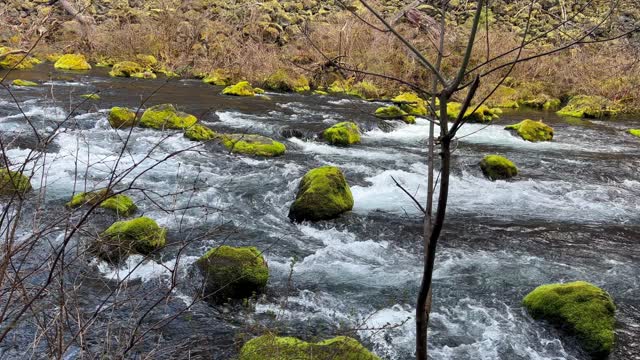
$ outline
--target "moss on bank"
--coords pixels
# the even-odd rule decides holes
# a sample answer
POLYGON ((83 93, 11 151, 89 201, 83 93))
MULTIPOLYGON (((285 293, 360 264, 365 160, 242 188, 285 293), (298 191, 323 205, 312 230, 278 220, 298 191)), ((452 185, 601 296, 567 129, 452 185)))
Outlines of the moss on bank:
POLYGON ((278 337, 272 334, 268 334, 253 339, 249 341, 241 348, 239 360, 304 360, 308 359, 327 360, 331 359, 348 360, 378 360, 380 359, 365 348, 356 340, 349 337, 341 336, 315 343, 309 343, 293 337, 278 337))
POLYGON ((601 118, 614 116, 623 110, 619 104, 601 96, 595 96, 577 95, 570 99, 566 106, 565 106, 556 113, 562 116, 568 116, 582 118, 601 118))
POLYGON ((310 91, 310 87, 309 80, 304 76, 295 76, 283 69, 280 69, 266 78, 263 84, 266 89, 288 92, 305 92, 310 91))
POLYGON ((80 54, 65 54, 58 59, 53 66, 57 69, 68 70, 91 70, 91 65, 87 61, 84 55, 80 54))

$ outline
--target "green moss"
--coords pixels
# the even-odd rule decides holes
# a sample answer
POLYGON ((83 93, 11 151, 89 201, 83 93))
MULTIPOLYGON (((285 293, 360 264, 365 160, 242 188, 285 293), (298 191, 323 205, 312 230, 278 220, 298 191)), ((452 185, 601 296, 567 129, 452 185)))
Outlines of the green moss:
POLYGON ((131 127, 136 124, 136 114, 131 110, 126 108, 118 107, 113 107, 110 111, 108 117, 108 121, 112 128, 120 128, 131 127))
POLYGON ((400 107, 393 105, 390 106, 387 106, 378 108, 375 112, 375 116, 379 118, 386 119, 401 119, 409 114, 400 108, 400 107))
POLYGON ((260 88, 256 88, 258 87, 254 88, 254 93, 258 95, 258 94, 263 95, 261 94, 265 94, 265 90, 260 88))
POLYGON ((343 213, 352 209, 354 203, 352 194, 349 186, 344 176, 338 167, 326 166, 314 169, 306 173, 300 183, 296 199, 291 206, 288 217, 294 221, 303 221, 308 220, 313 221, 331 219, 336 217, 343 213))
POLYGON ((640 129, 629 129, 628 132, 630 134, 637 137, 640 137, 640 129))
POLYGON ((542 108, 545 110, 555 110, 559 109, 561 104, 561 100, 556 98, 551 98, 547 100, 546 100, 543 105, 542 108))
POLYGON ((558 110, 561 104, 560 99, 554 98, 549 96, 545 94, 536 94, 538 95, 528 97, 519 101, 524 106, 532 108, 548 110, 558 110))
POLYGON ((153 55, 149 55, 139 54, 137 55, 136 56, 137 62, 145 68, 150 69, 154 68, 158 65, 158 61, 153 55))
POLYGON ((203 125, 195 124, 186 129, 184 136, 191 140, 198 141, 206 141, 211 140, 217 137, 216 132, 211 129, 203 125))
POLYGON ((158 129, 184 129, 194 125, 197 121, 196 117, 192 115, 179 111, 172 104, 160 104, 149 108, 144 112, 140 120, 140 126, 158 129))
POLYGON ((543 285, 536 288, 523 299, 523 303, 532 317, 537 319, 541 318, 562 326, 578 337, 586 351, 596 358, 606 358, 613 348, 615 337, 615 305, 610 295, 605 291, 587 282, 582 281, 570 282, 572 283, 543 285))
POLYGON ((0 195, 24 194, 32 189, 29 178, 19 172, 12 171, 5 168, 0 168, 0 195))
MULTIPOLYGON (((482 105, 476 109, 476 105, 470 105, 466 111, 463 118, 466 122, 475 123, 485 123, 489 122, 498 117, 503 112, 498 108, 490 108, 486 105, 482 105)), ((454 120, 457 118, 460 113, 463 104, 456 102, 449 102, 447 105, 447 112, 449 119, 454 120)))
POLYGON ((515 176, 519 173, 514 163, 504 157, 497 155, 486 155, 480 163, 481 169, 485 176, 492 180, 507 179, 515 176))
POLYGON ((48 54, 45 56, 45 60, 49 62, 54 63, 58 60, 63 56, 63 54, 55 53, 50 53, 52 54, 48 54))
POLYGON ((329 94, 325 91, 319 90, 315 90, 313 93, 313 94, 318 95, 325 96, 329 94))
MULTIPOLYGON (((25 54, 21 53, 4 56, 6 57, 0 59, 0 69, 6 69, 27 70, 32 68, 34 66, 42 62, 36 58, 29 56, 25 58, 25 54)), ((13 51, 14 49, 7 47, 0 46, 0 54, 4 54, 10 51, 13 51)))
POLYGON ((91 68, 90 64, 87 61, 84 55, 80 54, 65 54, 57 60, 54 66, 56 69, 71 70, 90 70, 91 68))
POLYGON ((491 107, 504 108, 518 108, 519 106, 518 102, 519 98, 518 91, 510 87, 500 85, 487 101, 486 104, 491 107))
POLYGON ((329 144, 341 146, 348 146, 360 142, 360 133, 358 125, 352 122, 340 122, 327 129, 323 133, 323 137, 329 144))
POLYGON ((335 81, 330 85, 328 89, 327 89, 329 93, 337 94, 346 93, 350 91, 354 81, 353 77, 345 80, 341 79, 335 81))
POLYGON ((307 360, 316 359, 321 360, 325 359, 348 360, 378 360, 380 359, 365 348, 356 340, 350 337, 340 336, 316 343, 310 343, 291 337, 278 337, 272 334, 268 334, 253 339, 244 344, 240 352, 239 360, 307 360))
POLYGON ((557 112, 558 115, 585 118, 600 118, 613 116, 620 112, 622 109, 620 105, 601 96, 593 96, 579 95, 571 98, 566 106, 557 112))
POLYGON ((80 95, 81 98, 90 100, 94 100, 96 101, 101 99, 101 98, 98 94, 94 93, 90 94, 86 94, 80 95))
POLYGON ((506 130, 515 130, 520 137, 525 140, 530 142, 549 141, 553 139, 554 132, 552 128, 541 121, 535 121, 527 119, 516 124, 510 125, 505 127, 506 130))
POLYGON ((34 82, 30 81, 23 80, 19 79, 16 79, 11 83, 15 86, 29 87, 38 86, 38 84, 34 82))
POLYGON ((203 82, 208 84, 220 86, 227 86, 232 82, 232 78, 228 71, 224 69, 216 69, 207 75, 203 78, 203 82))
POLYGON ((254 89, 249 82, 245 81, 241 81, 234 85, 224 88, 222 93, 225 95, 240 96, 255 96, 255 92, 254 89))
POLYGON ((70 201, 66 203, 66 206, 70 208, 74 208, 86 205, 95 205, 100 203, 112 195, 111 191, 108 191, 108 189, 101 189, 96 191, 88 192, 82 192, 74 195, 70 201))
POLYGON ((374 84, 370 82, 366 81, 362 81, 351 85, 347 92, 348 95, 355 96, 367 100, 373 100, 380 99, 383 95, 385 93, 374 84))
POLYGON ((115 77, 129 77, 137 73, 141 73, 145 71, 144 67, 136 62, 128 61, 122 61, 124 62, 119 62, 114 65, 112 69, 109 73, 110 76, 115 77))
POLYGON ((146 255, 165 246, 166 240, 166 229, 159 227, 153 219, 146 217, 140 217, 130 220, 117 222, 113 224, 101 234, 99 239, 94 249, 101 258, 111 262, 118 262, 123 258, 132 253, 137 253, 146 255))
POLYGON ((249 134, 226 134, 221 137, 223 145, 233 153, 239 153, 247 155, 253 155, 267 157, 272 157, 279 156, 285 153, 286 149, 285 145, 279 142, 264 136, 249 134))
POLYGON ((416 117, 412 115, 410 115, 402 117, 402 119, 405 123, 410 124, 415 124, 416 122, 416 117))
POLYGON ((73 195, 72 199, 65 205, 70 208, 75 208, 86 205, 94 206, 99 203, 99 207, 115 211, 119 216, 130 216, 137 208, 132 199, 124 194, 113 195, 112 192, 105 189, 101 189, 90 192, 83 192, 73 195))
POLYGON ((209 250, 196 262, 206 281, 205 291, 208 299, 217 302, 225 301, 230 298, 241 299, 249 297, 256 293, 261 293, 266 286, 269 275, 267 264, 260 252, 254 247, 234 247, 223 245, 209 250))
POLYGON ((427 116, 427 105, 425 100, 421 98, 415 93, 403 93, 392 99, 392 102, 400 107, 404 111, 410 115, 417 116, 427 116))
POLYGON ((264 87, 268 89, 287 92, 303 92, 310 91, 310 85, 308 80, 305 76, 301 76, 295 77, 284 69, 280 69, 265 79, 264 83, 264 87))
POLYGON ((127 196, 122 194, 117 194, 119 195, 112 196, 103 201, 99 206, 103 208, 115 211, 119 216, 127 217, 134 213, 138 209, 131 198, 127 196))
POLYGON ((156 79, 157 77, 157 75, 151 71, 144 71, 142 72, 134 73, 129 76, 133 78, 144 79, 156 79))

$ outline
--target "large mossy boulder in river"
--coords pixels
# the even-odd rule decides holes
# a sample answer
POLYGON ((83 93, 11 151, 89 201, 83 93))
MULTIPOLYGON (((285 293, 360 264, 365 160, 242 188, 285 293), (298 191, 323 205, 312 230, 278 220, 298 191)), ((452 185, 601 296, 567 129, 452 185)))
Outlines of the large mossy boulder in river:
POLYGON ((135 125, 136 116, 135 112, 129 109, 121 107, 113 107, 110 111, 108 117, 108 121, 112 128, 116 128, 117 129, 122 128, 131 127, 135 125))
POLYGON ((308 220, 313 221, 333 219, 345 212, 349 211, 353 208, 354 202, 350 188, 343 174, 339 168, 330 166, 316 168, 311 170, 305 174, 300 183, 296 199, 291 206, 288 216, 292 221, 300 222, 308 220))
POLYGON ((515 130, 519 136, 523 139, 527 141, 533 142, 550 141, 553 139, 554 133, 553 128, 545 124, 541 121, 536 121, 527 119, 516 124, 510 125, 505 127, 506 130, 515 130))
POLYGON ((517 168, 513 162, 506 158, 498 155, 486 155, 480 163, 481 170, 485 176, 492 180, 497 180, 508 179, 516 176, 518 172, 517 168))
POLYGON ((607 292, 587 282, 581 281, 562 284, 550 284, 539 286, 531 292, 523 299, 523 303, 532 317, 536 319, 543 319, 560 326, 577 336, 586 351, 596 359, 605 359, 612 349, 615 341, 615 306, 612 298, 607 292))
POLYGON ((19 172, 9 170, 5 168, 0 168, 0 196, 3 195, 24 194, 32 189, 29 178, 23 174, 19 172))
POLYGON ((133 253, 147 255, 155 251, 164 247, 166 242, 166 229, 159 226, 153 219, 144 216, 130 220, 115 222, 100 235, 94 246, 94 250, 100 258, 113 263, 117 263, 128 256, 133 253))
POLYGON ((241 81, 234 85, 228 86, 224 88, 222 94, 226 95, 239 96, 255 96, 256 92, 249 82, 245 81, 241 81))
POLYGON ((140 126, 158 129, 184 129, 194 125, 197 121, 197 117, 178 110, 171 104, 160 104, 149 108, 144 112, 140 120, 140 126))
POLYGON ((417 116, 427 116, 427 105, 425 100, 421 98, 415 93, 403 93, 392 99, 392 102, 400 107, 404 111, 410 115, 417 116))
POLYGON ((582 118, 600 118, 614 116, 622 110, 621 106, 615 102, 601 96, 595 96, 579 95, 577 96, 573 96, 566 105, 557 112, 558 115, 582 118))
POLYGON ((269 273, 267 264, 261 253, 254 247, 234 247, 223 245, 211 249, 197 261, 197 265, 203 275, 205 283, 205 295, 211 302, 222 302, 228 299, 245 299, 263 291, 268 281, 269 273))
POLYGON ((80 54, 65 54, 58 59, 53 66, 57 69, 68 70, 91 70, 91 65, 87 61, 84 55, 80 54))
POLYGON ((285 145, 268 137, 252 134, 224 134, 219 137, 223 145, 232 153, 236 153, 266 157, 274 157, 282 155, 285 153, 286 149, 285 145))
POLYGON ((100 208, 111 210, 124 217, 132 215, 137 209, 137 207, 129 196, 122 194, 113 195, 112 192, 104 189, 88 192, 83 192, 73 195, 72 199, 65 205, 70 208, 76 208, 85 205, 94 205, 99 204, 100 208))
POLYGON ((315 343, 309 343, 293 337, 279 337, 271 334, 267 334, 248 341, 242 348, 240 352, 239 360, 323 360, 379 360, 379 357, 371 353, 356 340, 345 336, 341 336, 315 343))
POLYGON ((334 145, 343 146, 347 146, 358 143, 361 141, 359 128, 358 125, 352 122, 340 122, 327 129, 323 133, 323 137, 329 144, 334 145))
POLYGON ((124 62, 119 62, 114 65, 112 69, 109 73, 110 76, 115 77, 131 77, 136 74, 141 73, 145 70, 143 66, 135 62, 129 61, 122 61, 124 62))

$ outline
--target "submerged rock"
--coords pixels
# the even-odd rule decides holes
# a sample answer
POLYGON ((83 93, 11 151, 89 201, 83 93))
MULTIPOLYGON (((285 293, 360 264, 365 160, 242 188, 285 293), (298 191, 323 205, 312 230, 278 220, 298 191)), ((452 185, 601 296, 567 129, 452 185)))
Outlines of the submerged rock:
POLYGON ((136 113, 130 109, 119 107, 113 107, 110 111, 108 116, 108 120, 111 127, 116 129, 130 127, 134 126, 136 123, 136 113))
POLYGON ((70 208, 75 208, 86 205, 94 205, 99 204, 99 207, 114 211, 120 216, 126 217, 131 215, 138 209, 131 198, 123 194, 113 195, 112 192, 104 189, 88 192, 84 192, 74 195, 71 200, 65 205, 70 208))
POLYGON ((399 95, 392 99, 392 102, 400 107, 404 111, 410 115, 417 116, 427 116, 427 105, 425 100, 421 98, 416 94, 407 92, 399 95))
POLYGON ((267 157, 272 157, 279 156, 285 153, 286 149, 285 145, 270 138, 264 136, 251 134, 225 134, 220 137, 222 143, 230 152, 235 153, 267 157))
POLYGON ((198 141, 206 141, 211 140, 217 137, 217 134, 213 130, 206 126, 198 124, 195 124, 186 129, 184 136, 191 140, 198 141))
POLYGON ((516 124, 510 125, 505 127, 506 130, 515 130, 520 137, 525 140, 531 142, 550 141, 553 139, 554 133, 553 128, 545 124, 541 121, 536 121, 527 119, 516 124))
POLYGON ((341 214, 352 209, 354 203, 352 194, 349 186, 343 174, 339 168, 330 166, 316 168, 311 170, 305 174, 300 183, 296 199, 291 206, 288 216, 291 220, 299 222, 307 220, 313 221, 333 219, 337 217, 341 214))
POLYGON ((249 82, 245 81, 241 81, 234 85, 226 87, 222 92, 224 95, 241 96, 255 96, 255 91, 249 82))
POLYGON ((91 70, 91 65, 87 61, 84 55, 80 54, 65 54, 58 59, 53 66, 57 69, 70 70, 91 70))
POLYGON ((268 89, 287 92, 303 92, 310 91, 310 85, 308 79, 304 76, 299 76, 295 77, 283 69, 280 69, 265 79, 264 83, 264 87, 268 89))
POLYGON ((615 306, 612 298, 607 292, 590 283, 581 281, 562 284, 550 284, 539 286, 531 292, 523 299, 523 303, 532 317, 536 319, 544 319, 550 322, 561 326, 577 336, 586 351, 596 359, 605 359, 611 351, 615 341, 615 306))
POLYGON ((619 113, 622 109, 619 104, 601 96, 593 96, 579 95, 571 98, 566 106, 565 106, 556 113, 560 115, 583 118, 600 118, 613 116, 619 113))
POLYGON ((242 299, 250 297, 257 293, 261 293, 266 286, 269 276, 268 266, 262 254, 254 247, 234 247, 224 245, 210 249, 196 263, 205 278, 205 295, 211 302, 222 302, 228 299, 242 299))
POLYGON ((379 358, 370 352, 360 344, 357 340, 345 336, 341 336, 315 343, 309 343, 293 337, 278 337, 272 334, 268 334, 253 339, 247 342, 240 351, 240 355, 239 360, 297 360, 308 359, 327 360, 331 359, 350 360, 379 360, 379 358))
POLYGON ((9 170, 5 168, 0 168, 0 195, 24 194, 32 189, 29 178, 23 174, 19 172, 9 170))
POLYGON ((640 129, 630 129, 629 128, 628 133, 632 135, 640 138, 640 129))
POLYGON ((517 168, 513 162, 504 157, 497 155, 486 155, 480 163, 481 170, 483 171, 484 175, 492 180, 496 180, 507 179, 514 177, 518 174, 517 168))
POLYGON ((131 254, 136 253, 146 255, 164 247, 166 242, 166 229, 159 226, 153 219, 146 217, 140 217, 135 219, 124 221, 118 221, 113 224, 100 235, 93 248, 97 255, 103 259, 110 262, 115 263, 119 262, 131 254))
POLYGON ((11 83, 15 86, 27 87, 31 87, 38 86, 38 84, 34 82, 25 80, 17 79, 16 79, 11 83))
POLYGON ((197 122, 197 118, 194 116, 178 110, 171 104, 159 104, 161 105, 156 105, 149 108, 144 112, 140 120, 140 126, 158 129, 184 129, 192 126, 197 122))
POLYGON ((323 131, 323 137, 329 144, 341 146, 347 146, 361 142, 360 141, 360 133, 358 125, 352 122, 341 122, 323 131))
POLYGON ((110 76, 115 77, 130 77, 138 73, 143 73, 145 69, 143 66, 135 62, 129 61, 122 61, 124 62, 119 62, 114 65, 112 69, 109 73, 110 76))

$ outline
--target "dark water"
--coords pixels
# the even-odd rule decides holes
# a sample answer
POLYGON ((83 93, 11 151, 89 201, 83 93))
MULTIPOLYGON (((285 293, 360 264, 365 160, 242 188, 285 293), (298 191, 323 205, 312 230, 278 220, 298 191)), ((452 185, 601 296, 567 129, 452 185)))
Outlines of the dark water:
MULTIPOLYGON (((370 115, 379 104, 331 97, 271 94, 267 97, 239 98, 219 96, 220 89, 191 80, 181 81, 109 79, 101 69, 85 74, 54 72, 44 65, 35 71, 10 74, 28 80, 46 81, 43 87, 14 89, 17 100, 36 128, 48 134, 73 110, 70 120, 57 131, 56 141, 43 151, 48 155, 32 165, 34 189, 44 189, 44 212, 58 212, 76 188, 104 186, 108 174, 113 170, 128 132, 111 130, 105 112, 114 105, 137 108, 171 101, 217 131, 259 133, 285 142, 288 151, 283 157, 267 160, 228 154, 209 145, 196 146, 179 133, 134 129, 125 155, 117 164, 117 173, 137 164, 122 184, 134 181, 139 190, 129 192, 144 213, 168 228, 170 244, 153 262, 134 256, 120 270, 89 258, 72 273, 85 279, 78 290, 81 312, 89 316, 106 295, 116 279, 129 275, 128 294, 135 294, 136 301, 119 303, 114 299, 111 313, 98 316, 126 324, 143 314, 144 306, 168 291, 173 269, 180 283, 163 304, 142 323, 152 331, 130 354, 153 351, 154 358, 233 358, 240 340, 268 329, 312 340, 344 333, 355 334, 383 359, 410 359, 413 355, 413 306, 420 274, 421 234, 419 212, 393 183, 391 175, 422 199, 425 195, 425 142, 429 127, 424 119, 413 126, 379 121, 370 115), (200 303, 183 313, 199 280, 190 265, 209 248, 224 242, 234 245, 253 245, 265 250, 271 273, 268 291, 252 308, 232 307, 216 308, 200 303), (340 166, 351 185, 355 201, 354 211, 334 221, 294 225, 286 217, 301 176, 309 169, 326 164, 340 166), (362 144, 349 148, 330 147, 314 137, 324 128, 344 119, 356 121, 364 130, 362 144), (81 104, 80 93, 99 91, 102 100, 81 104), (178 317, 166 326, 154 326, 175 313, 178 317), (180 153, 159 164, 160 160, 175 152, 180 153)), ((570 337, 528 316, 521 306, 521 298, 541 283, 587 280, 604 288, 617 300, 617 343, 611 359, 640 359, 640 140, 625 133, 626 128, 640 126, 632 119, 609 121, 568 121, 551 113, 519 111, 508 113, 489 127, 471 124, 462 130, 455 154, 448 217, 435 273, 434 310, 430 331, 430 356, 434 359, 587 359, 570 337), (526 143, 503 129, 504 125, 524 118, 543 119, 555 128, 556 137, 552 143, 526 143), (484 180, 477 164, 488 153, 505 154, 517 164, 521 173, 512 182, 484 180)), ((12 140, 6 156, 16 164, 38 145, 4 89, 0 96, 0 127, 2 138, 12 140)), ((0 358, 43 357, 42 343, 32 346, 35 327, 25 323, 0 348, 0 358)), ((118 336, 97 325, 86 335, 84 350, 101 349, 118 336)), ((66 357, 78 358, 80 345, 71 346, 66 357)), ((109 223, 108 215, 97 214, 96 224, 109 223)))

